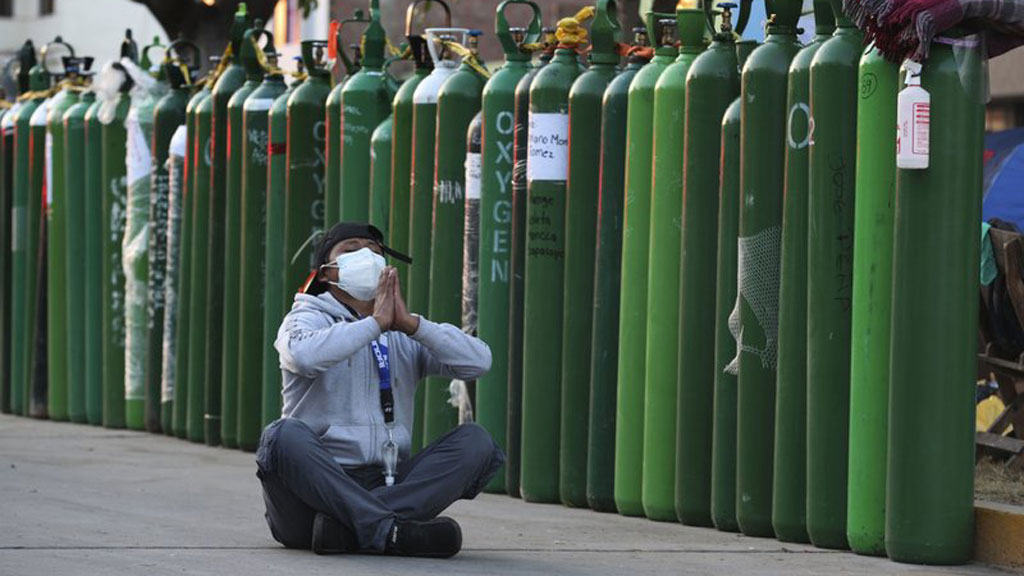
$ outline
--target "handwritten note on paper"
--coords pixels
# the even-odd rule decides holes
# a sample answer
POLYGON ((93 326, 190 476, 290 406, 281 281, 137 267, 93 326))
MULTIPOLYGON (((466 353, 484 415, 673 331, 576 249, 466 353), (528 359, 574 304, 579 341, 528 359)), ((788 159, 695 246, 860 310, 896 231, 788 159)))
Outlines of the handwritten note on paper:
POLYGON ((567 113, 537 113, 531 112, 529 116, 527 181, 567 181, 569 145, 568 139, 569 131, 569 118, 567 113))

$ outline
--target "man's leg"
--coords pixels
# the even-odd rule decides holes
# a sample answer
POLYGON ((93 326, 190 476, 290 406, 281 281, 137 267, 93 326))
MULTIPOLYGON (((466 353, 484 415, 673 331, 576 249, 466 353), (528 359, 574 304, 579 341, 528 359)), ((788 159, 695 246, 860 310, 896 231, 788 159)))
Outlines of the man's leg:
POLYGON ((388 534, 397 515, 383 502, 347 475, 334 460, 318 436, 304 423, 297 419, 285 418, 270 424, 263 434, 256 458, 266 494, 269 485, 268 514, 273 530, 279 530, 275 537, 284 544, 306 542, 296 547, 309 547, 314 514, 321 512, 333 518, 353 531, 362 549, 384 550, 388 534), (282 507, 295 505, 296 501, 288 501, 288 493, 308 509, 310 514, 282 512, 282 507), (274 520, 280 520, 280 527, 274 528, 274 520), (277 509, 277 514, 270 512, 271 504, 277 509), (308 533, 303 532, 305 524, 309 526, 308 533))
POLYGON ((285 487, 277 476, 272 474, 265 474, 258 468, 257 475, 261 480, 266 508, 265 516, 274 539, 288 548, 309 550, 311 545, 313 524, 316 512, 285 487))
POLYGON ((405 464, 400 466, 399 475, 394 486, 377 488, 370 492, 402 518, 420 521, 432 519, 457 499, 472 499, 477 495, 505 461, 505 456, 486 430, 473 422, 455 428, 424 449, 405 464))

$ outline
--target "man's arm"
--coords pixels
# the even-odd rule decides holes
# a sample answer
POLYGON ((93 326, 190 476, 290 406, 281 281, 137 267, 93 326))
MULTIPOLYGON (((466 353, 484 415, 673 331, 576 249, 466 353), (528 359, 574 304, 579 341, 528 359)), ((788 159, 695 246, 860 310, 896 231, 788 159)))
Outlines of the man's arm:
POLYGON ((354 322, 345 322, 333 323, 326 322, 322 314, 314 310, 294 310, 286 316, 279 330, 275 346, 280 355, 281 366, 285 369, 308 378, 312 378, 367 347, 371 341, 379 337, 381 330, 375 319, 370 317, 354 322))
POLYGON ((489 346, 481 340, 466 333, 452 324, 439 324, 420 317, 418 328, 410 337, 420 344, 417 360, 417 365, 420 377, 435 376, 452 379, 470 380, 478 378, 489 371, 492 361, 492 356, 489 346))
POLYGON ((407 334, 420 345, 416 357, 418 377, 433 376, 466 380, 474 379, 486 373, 491 368, 492 356, 489 347, 481 340, 467 334, 451 324, 439 324, 408 312, 397 281, 392 286, 394 306, 394 315, 393 328, 407 334))

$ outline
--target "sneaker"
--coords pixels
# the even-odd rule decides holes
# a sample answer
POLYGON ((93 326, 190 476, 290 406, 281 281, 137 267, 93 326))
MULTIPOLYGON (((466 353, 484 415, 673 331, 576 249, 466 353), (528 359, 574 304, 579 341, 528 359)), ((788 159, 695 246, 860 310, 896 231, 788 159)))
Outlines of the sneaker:
POLYGON ((405 520, 396 520, 389 534, 385 552, 392 555, 438 558, 448 558, 453 556, 461 550, 462 536, 459 524, 453 519, 446 517, 439 517, 432 520, 421 522, 405 520))
POLYGON ((357 539, 351 531, 333 518, 321 513, 317 513, 314 520, 311 547, 313 552, 320 555, 349 553, 358 551, 359 547, 357 539))

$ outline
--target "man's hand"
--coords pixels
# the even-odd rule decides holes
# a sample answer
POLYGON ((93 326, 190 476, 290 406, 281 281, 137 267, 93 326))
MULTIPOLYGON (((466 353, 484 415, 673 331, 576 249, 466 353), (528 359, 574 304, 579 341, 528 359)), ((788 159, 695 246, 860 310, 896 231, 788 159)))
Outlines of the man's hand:
POLYGON ((393 292, 394 310, 394 316, 393 327, 398 330, 408 335, 414 334, 419 329, 419 317, 409 313, 401 293, 400 284, 398 281, 397 269, 393 271, 395 280, 392 287, 393 292))
POLYGON ((396 270, 392 267, 387 267, 381 273, 377 290, 374 302, 373 317, 378 324, 382 333, 393 328, 396 310, 394 297, 395 291, 394 285, 397 285, 397 275, 396 270))

